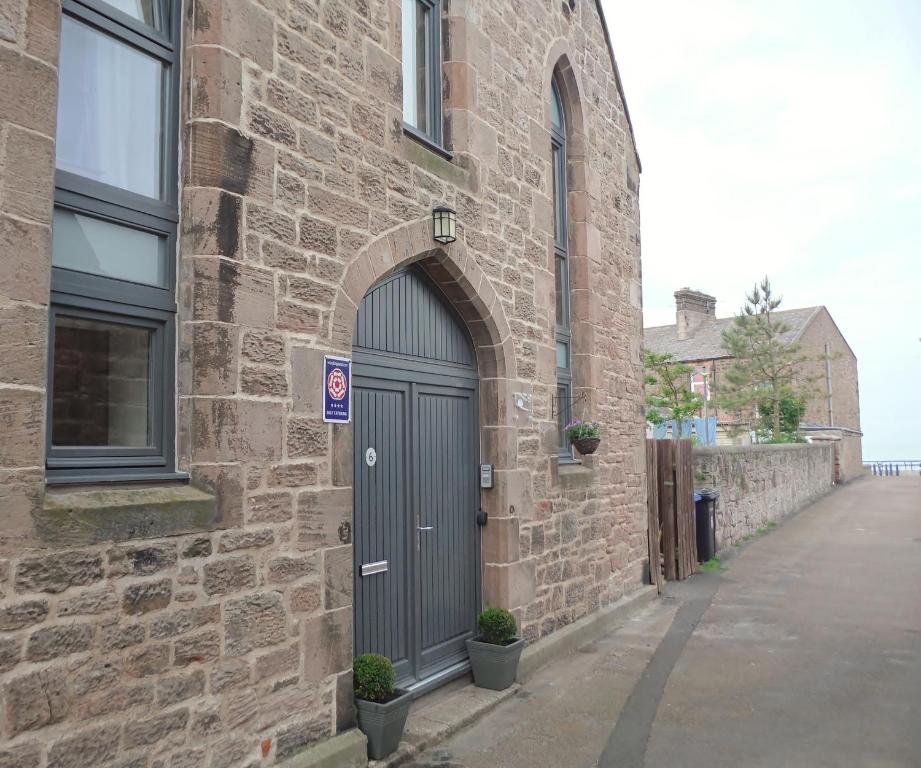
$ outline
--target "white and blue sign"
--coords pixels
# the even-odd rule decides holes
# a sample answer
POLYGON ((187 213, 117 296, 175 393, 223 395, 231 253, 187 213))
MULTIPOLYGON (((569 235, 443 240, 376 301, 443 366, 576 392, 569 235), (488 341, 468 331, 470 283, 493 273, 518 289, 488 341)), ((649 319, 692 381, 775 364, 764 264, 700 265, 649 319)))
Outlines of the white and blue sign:
POLYGON ((323 418, 324 422, 340 423, 349 423, 351 419, 351 360, 337 357, 325 356, 324 361, 323 403, 324 411, 323 418))

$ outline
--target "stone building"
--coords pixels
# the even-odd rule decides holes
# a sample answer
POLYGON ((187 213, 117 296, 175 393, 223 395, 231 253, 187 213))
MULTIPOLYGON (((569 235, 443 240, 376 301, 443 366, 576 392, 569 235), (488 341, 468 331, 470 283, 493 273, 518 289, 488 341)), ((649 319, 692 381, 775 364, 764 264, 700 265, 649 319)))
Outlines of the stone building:
POLYGON ((0 766, 220 767, 270 765, 352 727, 350 664, 355 652, 377 648, 395 659, 402 683, 421 692, 464 671, 464 645, 481 605, 508 606, 532 643, 641 586, 646 552, 638 156, 600 4, 587 0, 7 0, 0 11, 0 758, 0 766), (326 355, 353 359, 351 423, 323 421, 326 355), (598 454, 575 461, 560 431, 570 416, 597 418, 606 431, 598 454), (433 210, 455 211, 455 239, 434 240, 433 210), (493 467, 492 489, 479 488, 480 463, 493 467))
MULTIPOLYGON (((812 391, 800 429, 815 441, 830 441, 835 444, 839 479, 848 481, 862 472, 862 435, 860 420, 858 373, 856 357, 825 306, 777 311, 774 315, 790 327, 784 339, 789 343, 797 342, 809 360, 802 369, 812 391)), ((644 343, 649 350, 659 353, 671 352, 679 360, 707 373, 706 381, 699 374, 692 385, 702 391, 716 389, 732 361, 722 344, 722 334, 733 322, 733 318, 716 318, 716 297, 688 288, 676 291, 676 323, 672 325, 644 328, 644 343)), ((734 441, 724 428, 732 422, 731 415, 717 410, 717 441, 727 443, 734 441)))

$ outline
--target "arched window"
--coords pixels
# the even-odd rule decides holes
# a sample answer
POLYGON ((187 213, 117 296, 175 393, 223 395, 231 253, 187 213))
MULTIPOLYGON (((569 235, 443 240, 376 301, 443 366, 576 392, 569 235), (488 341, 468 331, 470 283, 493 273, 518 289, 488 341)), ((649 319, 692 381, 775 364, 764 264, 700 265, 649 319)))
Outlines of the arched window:
POLYGON ((565 425, 571 419, 572 386, 568 227, 566 135, 565 117, 557 84, 555 79, 552 83, 551 116, 551 139, 554 223, 555 315, 556 365, 557 377, 557 409, 559 454, 561 458, 572 459, 572 449, 565 437, 565 425))

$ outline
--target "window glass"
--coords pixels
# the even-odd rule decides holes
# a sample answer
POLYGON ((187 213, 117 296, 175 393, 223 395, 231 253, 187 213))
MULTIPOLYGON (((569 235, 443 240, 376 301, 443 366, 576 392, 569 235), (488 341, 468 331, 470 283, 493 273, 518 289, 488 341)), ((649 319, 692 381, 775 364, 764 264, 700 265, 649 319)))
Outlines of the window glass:
POLYGON ((557 368, 565 369, 569 369, 569 345, 564 342, 558 341, 556 345, 556 362, 557 368))
POLYGON ((551 119, 554 130, 551 143, 552 187, 554 222, 555 257, 554 261, 557 387, 558 413, 558 433, 561 458, 572 456, 571 449, 565 435, 565 426, 571 419, 571 395, 572 377, 570 367, 570 341, 569 274, 567 232, 566 173, 565 137, 562 111, 557 86, 552 82, 551 119))
POLYGON ((430 8, 416 0, 415 7, 415 24, 414 33, 415 39, 414 52, 415 56, 414 67, 414 85, 416 93, 416 102, 418 106, 416 116, 416 127, 424 133, 431 133, 431 128, 429 118, 429 106, 430 102, 429 87, 432 78, 429 69, 431 40, 430 39, 430 8))
POLYGON ((160 29, 161 25, 156 13, 156 6, 154 0, 106 0, 107 4, 128 15, 156 29, 160 29))
POLYGON ((149 417, 150 375, 150 349, 153 334, 150 329, 57 314, 55 318, 53 372, 52 444, 57 447, 78 446, 145 447, 151 444, 149 417))
POLYGON ((403 103, 403 116, 406 123, 415 126, 417 121, 416 113, 417 107, 415 81, 413 70, 414 63, 416 59, 415 46, 416 41, 414 36, 416 0, 403 0, 402 7, 403 103))
POLYGON ((552 90, 551 109, 551 123, 554 128, 561 132, 563 131, 563 122, 562 111, 556 86, 554 82, 552 90))
POLYGON ((559 197, 559 170, 561 149, 558 145, 554 144, 552 148, 552 187, 554 215, 553 228, 555 241, 559 242, 560 240, 563 227, 562 214, 559 197))
POLYGON ((60 209, 55 209, 53 223, 53 266, 160 287, 167 287, 167 255, 166 238, 140 230, 60 209))
POLYGON ((402 0, 402 36, 403 116, 405 123, 414 127, 437 143, 441 142, 440 112, 441 108, 441 74, 436 70, 440 56, 440 6, 437 0, 402 0))
POLYGON ((556 256, 555 259, 555 317, 557 327, 564 327, 568 325, 565 309, 566 309, 565 296, 565 263, 563 258, 556 256))
POLYGON ((62 18, 57 138, 57 168, 150 197, 161 197, 161 171, 162 105, 164 66, 157 60, 66 15, 62 18))
POLYGON ((562 449, 566 450, 568 442, 565 433, 565 426, 569 423, 570 419, 571 405, 568 386, 561 385, 557 387, 557 398, 558 402, 557 413, 557 421, 559 442, 562 449))
POLYGON ((553 159, 554 229, 555 242, 562 247, 566 247, 567 215, 567 205, 564 149, 561 145, 553 144, 553 159))

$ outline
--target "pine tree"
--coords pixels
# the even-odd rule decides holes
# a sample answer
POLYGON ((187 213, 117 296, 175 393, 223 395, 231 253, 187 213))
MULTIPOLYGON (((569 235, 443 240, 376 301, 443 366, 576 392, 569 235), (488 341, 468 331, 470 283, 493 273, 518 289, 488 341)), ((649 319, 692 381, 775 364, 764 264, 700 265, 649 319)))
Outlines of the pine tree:
POLYGON ((802 353, 799 343, 785 341, 784 337, 792 328, 774 313, 781 304, 782 297, 774 297, 769 280, 766 276, 746 297, 746 302, 731 327, 723 332, 722 339, 725 350, 733 359, 716 394, 720 407, 737 415, 751 426, 757 422, 761 413, 770 418, 770 431, 773 439, 780 439, 782 432, 782 403, 791 400, 807 401, 809 397, 808 380, 804 373, 804 365, 810 361, 810 357, 802 353))

